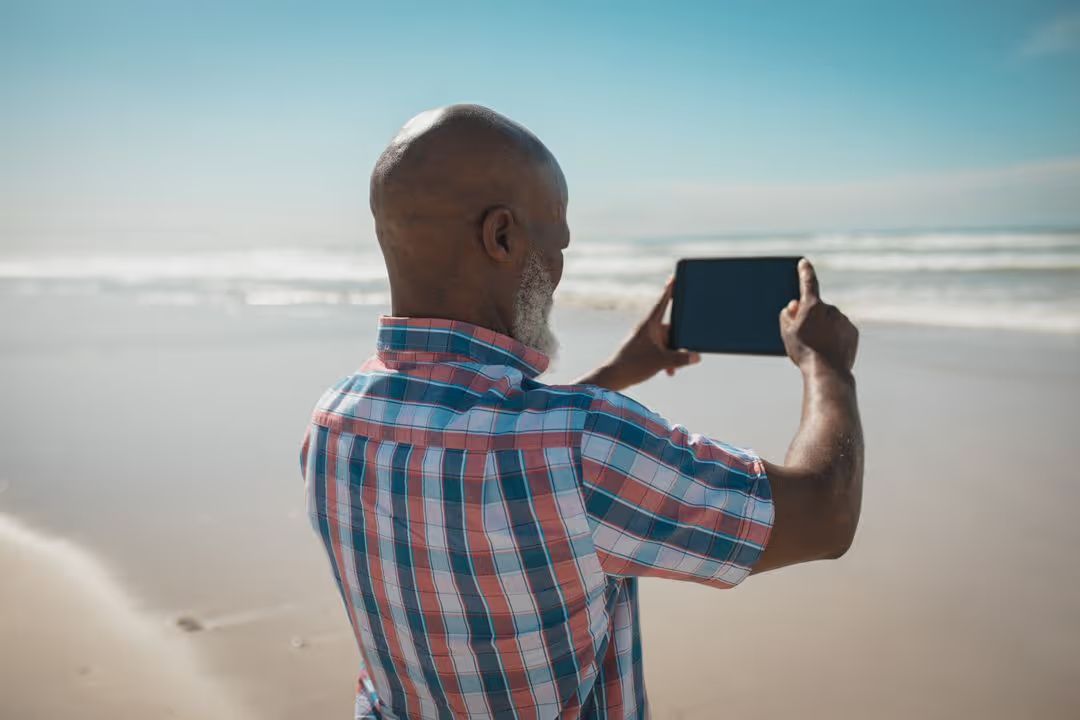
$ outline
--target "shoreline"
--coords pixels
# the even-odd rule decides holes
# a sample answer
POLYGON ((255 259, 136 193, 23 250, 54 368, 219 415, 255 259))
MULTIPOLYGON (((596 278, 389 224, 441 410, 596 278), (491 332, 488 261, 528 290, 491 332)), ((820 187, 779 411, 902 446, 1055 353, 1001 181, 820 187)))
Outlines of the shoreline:
POLYGON ((243 719, 252 717, 206 669, 194 649, 173 625, 173 629, 141 608, 98 557, 65 539, 43 535, 12 516, 0 512, 0 565, 5 579, 0 592, 0 633, 8 649, 0 658, 0 674, 8 688, 0 705, 13 717, 61 717, 102 718, 132 716, 146 717, 243 719))

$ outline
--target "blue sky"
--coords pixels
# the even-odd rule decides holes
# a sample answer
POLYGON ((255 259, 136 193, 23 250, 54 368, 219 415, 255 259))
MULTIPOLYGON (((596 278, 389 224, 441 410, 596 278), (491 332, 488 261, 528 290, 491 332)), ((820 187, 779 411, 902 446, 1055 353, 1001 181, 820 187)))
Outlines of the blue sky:
POLYGON ((559 157, 571 185, 571 220, 578 235, 597 237, 807 229, 1080 224, 1080 2, 585 2, 571 3, 159 2, 0 1, 0 244, 12 246, 110 242, 249 244, 359 239, 370 235, 365 186, 372 162, 397 127, 421 109, 460 100, 485 103, 531 127, 559 157))

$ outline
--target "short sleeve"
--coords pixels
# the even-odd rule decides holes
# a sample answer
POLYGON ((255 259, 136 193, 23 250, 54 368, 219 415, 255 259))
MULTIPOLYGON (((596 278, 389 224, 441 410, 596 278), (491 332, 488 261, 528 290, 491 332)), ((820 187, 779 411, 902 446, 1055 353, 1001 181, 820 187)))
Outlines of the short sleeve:
POLYGON ((300 475, 307 481, 307 472, 308 456, 310 448, 311 438, 311 426, 309 425, 305 430, 301 444, 299 458, 300 475))
POLYGON ((581 451, 583 500, 591 523, 594 543, 605 573, 617 576, 650 576, 693 581, 718 587, 732 587, 745 579, 767 544, 774 520, 774 505, 763 462, 752 450, 736 448, 697 434, 691 434, 622 394, 601 389, 592 403, 583 428, 581 451))

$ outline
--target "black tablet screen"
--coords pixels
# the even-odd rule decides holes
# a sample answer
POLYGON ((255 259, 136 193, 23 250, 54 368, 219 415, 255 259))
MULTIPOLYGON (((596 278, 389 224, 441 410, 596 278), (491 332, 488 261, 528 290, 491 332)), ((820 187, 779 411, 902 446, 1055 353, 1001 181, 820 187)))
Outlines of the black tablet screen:
POLYGON ((685 259, 677 264, 671 321, 671 347, 707 352, 781 355, 785 353, 779 330, 779 311, 791 300, 799 297, 797 266, 799 258, 795 257, 685 259))

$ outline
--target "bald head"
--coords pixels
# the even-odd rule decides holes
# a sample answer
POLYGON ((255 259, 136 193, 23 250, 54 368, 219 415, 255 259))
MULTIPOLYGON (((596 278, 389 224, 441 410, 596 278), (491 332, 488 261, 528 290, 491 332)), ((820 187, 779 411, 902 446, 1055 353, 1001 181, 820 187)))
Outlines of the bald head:
POLYGON ((526 128, 487 108, 474 105, 455 105, 422 112, 405 124, 379 158, 372 174, 370 192, 371 209, 377 221, 393 222, 401 217, 410 218, 459 213, 467 206, 507 203, 524 188, 522 173, 558 169, 554 158, 544 145, 526 128))
POLYGON ((567 192, 564 177, 553 155, 531 131, 492 110, 477 105, 455 105, 421 113, 405 124, 379 158, 371 177, 370 204, 390 279, 394 315, 452 317, 514 335, 514 317, 519 314, 518 297, 523 286, 537 284, 528 273, 546 272, 556 285, 562 270, 562 251, 570 241, 565 219, 567 192))

